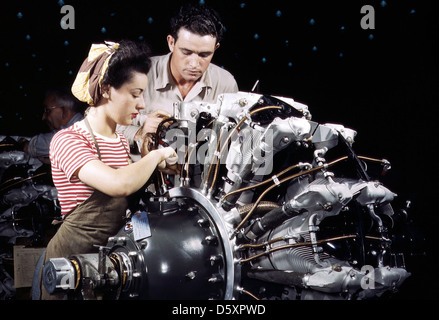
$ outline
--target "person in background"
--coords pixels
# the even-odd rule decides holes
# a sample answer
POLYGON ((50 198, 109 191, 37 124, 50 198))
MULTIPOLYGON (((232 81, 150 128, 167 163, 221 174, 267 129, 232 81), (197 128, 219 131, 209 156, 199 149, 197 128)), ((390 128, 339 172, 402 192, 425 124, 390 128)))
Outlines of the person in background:
POLYGON ((203 101, 210 103, 215 103, 219 95, 225 93, 234 93, 238 91, 238 86, 232 74, 211 62, 215 52, 219 47, 223 36, 224 26, 217 12, 204 5, 193 5, 189 4, 181 7, 178 13, 170 20, 170 32, 167 37, 167 41, 170 52, 165 55, 151 57, 151 68, 148 74, 148 85, 144 94, 146 108, 134 120, 131 126, 118 128, 127 138, 131 146, 137 141, 141 142, 151 133, 155 133, 158 125, 164 118, 172 116, 173 104, 177 102, 203 101))
POLYGON ((26 138, 22 138, 20 142, 24 152, 28 153, 31 157, 37 158, 44 163, 49 164, 49 149, 50 143, 54 135, 60 130, 66 128, 83 119, 83 105, 69 92, 63 89, 57 88, 47 90, 43 104, 44 106, 42 120, 45 121, 51 132, 37 134, 28 140, 26 138))

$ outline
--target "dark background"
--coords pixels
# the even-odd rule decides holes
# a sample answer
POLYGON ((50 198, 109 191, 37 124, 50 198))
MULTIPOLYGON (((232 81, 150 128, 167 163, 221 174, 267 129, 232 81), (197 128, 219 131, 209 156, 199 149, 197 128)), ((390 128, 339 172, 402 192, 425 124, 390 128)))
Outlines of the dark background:
MULTIPOLYGON (((256 81, 260 81, 259 92, 290 97, 309 106, 314 121, 339 123, 358 132, 354 148, 358 154, 387 159, 392 163, 392 169, 385 179, 386 186, 399 195, 396 203, 412 202, 410 217, 416 229, 426 236, 426 242, 410 260, 418 262, 412 265, 413 276, 407 280, 398 297, 413 299, 437 299, 438 276, 435 271, 434 236, 438 225, 437 198, 437 164, 436 113, 439 83, 438 69, 439 43, 438 19, 433 8, 433 1, 420 0, 414 1, 352 1, 298 1, 204 0, 206 4, 218 10, 226 27, 225 37, 212 61, 230 71, 235 76, 241 91, 250 91, 256 81), (363 16, 360 12, 363 5, 372 5, 375 10, 375 29, 363 30, 359 23, 363 16)), ((30 136, 47 129, 41 121, 44 90, 55 85, 71 85, 80 65, 87 54, 91 44, 105 40, 119 41, 124 38, 147 40, 154 54, 168 53, 166 41, 169 20, 177 8, 186 1, 171 0, 71 1, 5 1, 0 3, 0 135, 30 136), (59 24, 63 16, 60 11, 63 4, 74 6, 75 14, 75 30, 63 30, 59 24)))

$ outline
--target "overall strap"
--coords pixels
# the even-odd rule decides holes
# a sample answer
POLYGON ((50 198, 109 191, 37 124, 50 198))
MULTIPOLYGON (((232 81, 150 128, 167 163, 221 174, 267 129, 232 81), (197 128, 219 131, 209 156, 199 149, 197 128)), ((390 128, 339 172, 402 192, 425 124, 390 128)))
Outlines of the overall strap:
MULTIPOLYGON (((102 161, 100 150, 94 134, 92 129, 89 123, 87 118, 85 116, 84 120, 85 124, 91 135, 94 142, 95 146, 96 147, 99 159, 102 161)), ((124 144, 121 139, 122 146, 127 154, 128 163, 130 164, 130 156, 129 152, 124 144)))
POLYGON ((91 135, 94 142, 95 146, 96 147, 99 159, 102 161, 101 156, 100 150, 94 134, 92 129, 89 123, 87 118, 85 116, 84 120, 85 124, 91 135))

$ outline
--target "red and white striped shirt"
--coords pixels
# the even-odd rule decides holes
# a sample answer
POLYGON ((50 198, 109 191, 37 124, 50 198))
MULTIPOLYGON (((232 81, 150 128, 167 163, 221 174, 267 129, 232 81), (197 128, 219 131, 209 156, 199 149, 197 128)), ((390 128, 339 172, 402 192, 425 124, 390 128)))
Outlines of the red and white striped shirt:
MULTIPOLYGON (((87 129, 83 120, 74 124, 70 127, 60 131, 52 138, 50 146, 50 155, 52 175, 54 184, 58 192, 58 198, 60 202, 62 216, 68 213, 92 195, 95 189, 83 183, 74 173, 89 161, 99 159, 98 153, 91 135, 87 129)), ((113 139, 94 133, 100 152, 102 161, 109 166, 117 168, 125 166, 130 163, 129 150, 129 145, 127 140, 122 134, 117 134, 117 138, 113 139)))

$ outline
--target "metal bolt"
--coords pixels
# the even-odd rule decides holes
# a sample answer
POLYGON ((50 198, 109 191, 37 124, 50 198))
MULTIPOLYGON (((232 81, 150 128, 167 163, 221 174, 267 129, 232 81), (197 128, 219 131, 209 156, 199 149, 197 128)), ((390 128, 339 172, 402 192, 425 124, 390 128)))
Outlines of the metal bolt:
POLYGON ((210 225, 209 221, 208 219, 204 219, 202 218, 200 219, 196 222, 200 225, 199 226, 204 228, 205 227, 209 227, 210 225))
POLYGON ((219 255, 212 255, 212 257, 211 255, 209 259, 210 261, 212 266, 214 265, 220 261, 221 261, 222 257, 219 255))
POLYGON ((205 240, 208 244, 215 245, 219 242, 216 240, 218 240, 216 236, 212 235, 207 236, 205 238, 205 240))
POLYGON ((146 248, 148 243, 145 239, 144 241, 140 242, 140 249, 142 250, 146 248))
POLYGON ((336 271, 337 272, 341 272, 342 270, 342 269, 341 265, 337 264, 333 264, 335 265, 332 265, 332 270, 336 271))
POLYGON ((211 283, 218 283, 223 281, 223 277, 219 274, 213 274, 211 278, 208 279, 208 282, 211 283))
POLYGON ((193 280, 196 276, 196 272, 198 271, 191 271, 185 275, 185 277, 191 280, 193 280))

